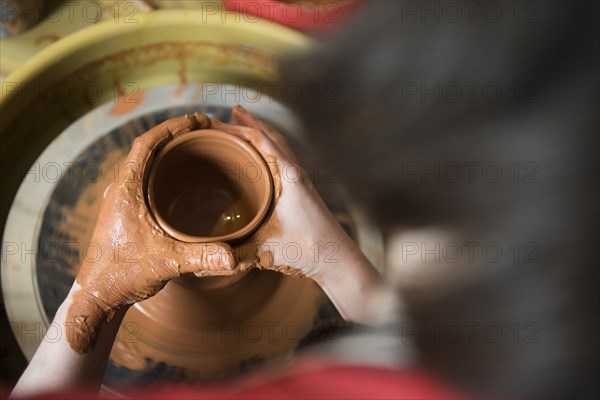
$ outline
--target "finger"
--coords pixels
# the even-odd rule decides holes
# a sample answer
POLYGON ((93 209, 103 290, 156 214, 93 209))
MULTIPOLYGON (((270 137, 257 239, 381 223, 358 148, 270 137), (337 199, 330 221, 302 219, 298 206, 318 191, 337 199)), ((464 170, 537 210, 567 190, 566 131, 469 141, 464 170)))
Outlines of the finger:
POLYGON ((244 108, 241 105, 237 105, 232 108, 232 114, 231 119, 234 124, 248 127, 258 129, 263 129, 266 127, 264 123, 258 119, 244 108))
POLYGON ((219 120, 211 117, 212 128, 225 132, 229 133, 243 140, 252 144, 258 149, 263 135, 256 129, 243 126, 239 125, 235 125, 222 122, 219 120))
POLYGON ((285 143, 286 141, 284 137, 270 126, 257 118, 240 105, 236 105, 232 110, 232 122, 238 125, 244 126, 263 131, 268 137, 276 143, 285 143))
POLYGON ((265 133, 260 130, 239 125, 227 124, 215 119, 211 119, 213 128, 233 135, 253 145, 261 154, 266 160, 270 156, 274 156, 277 158, 282 158, 284 156, 277 146, 265 133))
POLYGON ((269 138, 283 155, 291 161, 296 161, 295 157, 285 137, 266 123, 260 120, 241 106, 237 105, 232 110, 232 122, 236 124, 258 130, 269 138))
POLYGON ((236 268, 241 272, 255 267, 259 263, 258 250, 258 245, 251 241, 241 245, 234 248, 234 255, 236 260, 237 266, 236 268))
POLYGON ((195 272, 193 272, 195 276, 199 277, 216 276, 230 276, 242 271, 237 269, 230 270, 226 270, 212 271, 202 270, 195 272))
POLYGON ((188 273, 193 273, 199 276, 220 275, 229 275, 235 272, 235 268, 236 264, 232 249, 228 244, 220 242, 210 243, 186 243, 174 241, 174 253, 171 257, 178 263, 177 275, 188 273))
POLYGON ((126 159, 120 163, 117 180, 122 184, 131 184, 135 185, 134 193, 139 196, 141 195, 143 177, 144 179, 145 168, 154 151, 164 143, 173 137, 193 130, 206 128, 210 127, 211 121, 206 115, 197 112, 192 115, 186 115, 170 119, 156 126, 135 139, 131 149, 126 159))
POLYGON ((72 302, 67 311, 64 324, 69 344, 71 348, 80 354, 86 353, 92 349, 95 343, 101 325, 105 317, 105 310, 98 304, 98 299, 84 290, 80 289, 74 292, 72 302))
POLYGON ((140 136, 136 138, 127 159, 127 162, 138 164, 144 164, 151 154, 152 151, 171 138, 193 130, 210 128, 211 124, 211 120, 205 115, 197 112, 192 115, 186 115, 170 119, 156 126, 140 136))
POLYGON ((110 191, 113 186, 113 185, 111 182, 106 188, 103 193, 102 198, 102 199, 106 199, 110 191))

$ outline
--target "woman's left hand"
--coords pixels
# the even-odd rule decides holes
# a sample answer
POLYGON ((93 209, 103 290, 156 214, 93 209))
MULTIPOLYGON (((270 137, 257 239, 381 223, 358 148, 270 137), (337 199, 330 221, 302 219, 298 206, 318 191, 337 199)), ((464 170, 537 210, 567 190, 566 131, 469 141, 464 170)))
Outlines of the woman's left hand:
POLYGON ((230 245, 221 242, 202 244, 184 243, 171 238, 157 224, 147 208, 143 187, 144 170, 155 149, 174 136, 193 130, 210 127, 210 120, 204 115, 197 113, 191 116, 173 118, 155 127, 136 139, 127 158, 120 166, 118 180, 110 185, 105 191, 97 221, 88 250, 88 254, 83 254, 83 261, 72 291, 72 303, 68 310, 65 325, 71 347, 79 353, 86 353, 93 345, 102 322, 109 320, 116 309, 153 296, 171 279, 186 273, 193 273, 200 276, 232 275, 235 271, 235 262, 230 245))

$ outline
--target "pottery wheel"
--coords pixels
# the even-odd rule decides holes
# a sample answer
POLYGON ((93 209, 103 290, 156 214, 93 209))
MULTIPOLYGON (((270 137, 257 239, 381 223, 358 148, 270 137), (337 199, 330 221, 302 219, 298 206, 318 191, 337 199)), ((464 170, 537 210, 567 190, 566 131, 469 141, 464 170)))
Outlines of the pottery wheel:
MULTIPOLYGON (((287 356, 297 344, 317 323, 341 318, 319 287, 312 280, 291 278, 275 272, 252 270, 232 277, 199 278, 183 277, 171 281, 156 296, 131 306, 120 328, 104 379, 105 385, 113 388, 123 385, 139 384, 157 380, 210 382, 247 371, 267 361, 287 356)), ((45 182, 46 191, 33 234, 38 253, 33 262, 33 282, 23 282, 24 286, 32 283, 37 307, 45 323, 49 323, 67 294, 78 271, 80 255, 90 240, 103 191, 114 178, 118 161, 126 156, 135 137, 168 118, 197 111, 229 122, 231 104, 186 104, 183 88, 171 86, 151 88, 143 105, 133 112, 114 116, 114 105, 108 104, 91 112, 77 121, 55 140, 67 143, 65 137, 92 132, 85 145, 76 155, 62 158, 60 165, 68 165, 54 182, 45 182), (170 108, 152 106, 152 98, 164 104, 162 92, 172 94, 179 91, 179 97, 170 108), (109 124, 93 122, 114 118, 112 130, 101 132, 109 124)), ((315 183, 325 201, 350 235, 356 238, 357 228, 339 191, 326 179, 318 179, 315 183)), ((249 109, 286 132, 286 110, 270 101, 261 115, 256 111, 261 104, 247 105, 249 109)), ((306 169, 323 166, 315 163, 294 134, 287 134, 289 141, 306 169)), ((39 168, 48 168, 48 154, 39 168)), ((50 146, 66 154, 55 142, 50 146)), ((24 181, 17 198, 28 184, 24 181)), ((10 301, 10 291, 4 295, 10 301)))

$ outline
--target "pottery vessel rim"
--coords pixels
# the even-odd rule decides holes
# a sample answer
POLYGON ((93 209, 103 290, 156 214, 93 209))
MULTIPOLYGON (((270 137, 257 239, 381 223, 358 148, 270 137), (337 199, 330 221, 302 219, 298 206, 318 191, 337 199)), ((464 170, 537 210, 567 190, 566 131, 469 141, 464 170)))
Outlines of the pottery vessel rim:
POLYGON ((273 196, 273 179, 267 163, 255 147, 249 143, 229 133, 214 129, 202 129, 181 134, 175 137, 159 148, 145 168, 145 191, 147 205, 154 219, 163 230, 172 237, 182 242, 197 243, 223 242, 234 243, 250 235, 261 225, 270 209, 273 196), (260 204, 259 210, 252 220, 242 228, 229 234, 218 236, 196 236, 184 233, 170 225, 158 211, 153 197, 154 179, 157 167, 167 152, 176 146, 186 142, 190 142, 200 138, 207 138, 236 145, 243 150, 252 160, 258 164, 266 179, 263 179, 263 190, 266 195, 260 204))

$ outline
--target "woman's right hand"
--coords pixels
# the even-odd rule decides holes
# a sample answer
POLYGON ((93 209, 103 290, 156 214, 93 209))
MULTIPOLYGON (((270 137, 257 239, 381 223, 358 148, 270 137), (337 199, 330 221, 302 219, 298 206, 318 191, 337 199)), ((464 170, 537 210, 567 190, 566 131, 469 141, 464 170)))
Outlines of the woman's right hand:
MULTIPOLYGON (((274 208, 264 224, 245 242, 234 248, 237 269, 242 271, 253 267, 271 270, 298 277, 308 277, 316 281, 327 293, 329 288, 337 287, 339 283, 346 281, 345 275, 353 273, 352 280, 358 277, 363 282, 356 282, 345 289, 351 294, 354 288, 362 292, 365 284, 371 287, 379 281, 378 273, 328 209, 316 190, 304 169, 300 166, 283 136, 239 106, 235 106, 232 112, 232 119, 235 124, 227 124, 212 118, 212 128, 230 133, 252 144, 266 160, 274 179, 274 208)), ((347 304, 336 304, 343 316, 345 310, 351 307, 347 304)), ((340 298, 342 293, 329 295, 340 298)))

